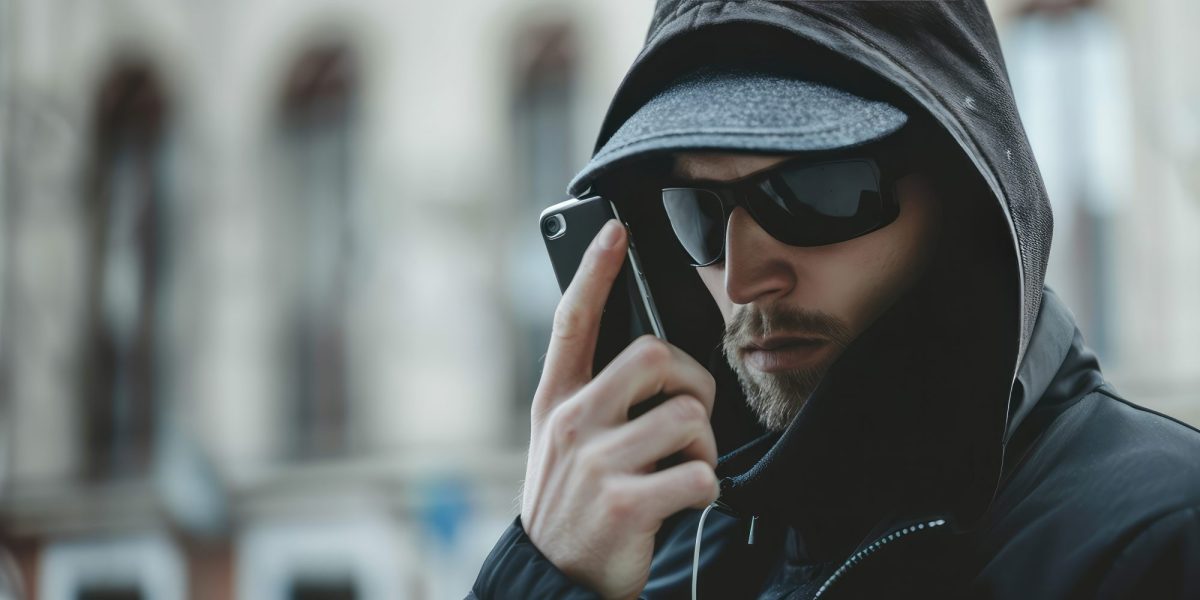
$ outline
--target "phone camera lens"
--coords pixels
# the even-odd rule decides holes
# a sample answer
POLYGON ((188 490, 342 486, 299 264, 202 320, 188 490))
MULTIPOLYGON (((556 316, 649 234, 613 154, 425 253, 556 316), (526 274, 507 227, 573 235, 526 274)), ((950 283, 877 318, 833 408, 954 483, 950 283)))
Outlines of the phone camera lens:
POLYGON ((554 239, 559 237, 565 232, 566 226, 565 220, 561 214, 554 214, 543 220, 542 225, 543 232, 546 237, 550 239, 554 239))

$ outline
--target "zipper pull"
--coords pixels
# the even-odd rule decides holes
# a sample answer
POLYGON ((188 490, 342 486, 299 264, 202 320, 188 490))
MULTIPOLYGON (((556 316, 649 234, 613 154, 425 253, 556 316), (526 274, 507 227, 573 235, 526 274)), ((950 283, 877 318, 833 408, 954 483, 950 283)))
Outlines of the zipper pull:
POLYGON ((747 542, 747 545, 754 545, 755 541, 755 529, 756 523, 758 518, 757 515, 752 515, 751 517, 747 542))

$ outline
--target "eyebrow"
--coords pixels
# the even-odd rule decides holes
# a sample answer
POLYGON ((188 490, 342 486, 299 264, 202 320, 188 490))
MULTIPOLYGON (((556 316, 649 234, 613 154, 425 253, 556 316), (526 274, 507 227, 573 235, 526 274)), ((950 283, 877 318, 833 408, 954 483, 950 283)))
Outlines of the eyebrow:
POLYGON ((784 159, 758 169, 753 170, 747 173, 739 174, 735 177, 726 179, 718 179, 698 177, 687 172, 687 170, 680 167, 686 163, 677 157, 672 161, 672 165, 668 175, 675 181, 681 183, 724 183, 740 181, 754 176, 797 158, 797 155, 785 155, 784 159))
POLYGON ((688 184, 697 183, 712 182, 716 180, 707 179, 708 180, 692 176, 673 169, 669 174, 670 180, 675 183, 688 184))
POLYGON ((674 179, 682 181, 693 181, 696 179, 688 173, 682 166, 688 163, 678 158, 673 158, 671 166, 668 175, 674 179))
POLYGON ((746 175, 740 175, 734 178, 728 179, 719 179, 700 177, 693 174, 687 169, 683 168, 684 165, 693 164, 677 157, 673 160, 671 169, 668 175, 675 181, 681 183, 718 183, 730 181, 735 181, 754 174, 760 171, 765 170, 770 167, 763 168, 746 175))

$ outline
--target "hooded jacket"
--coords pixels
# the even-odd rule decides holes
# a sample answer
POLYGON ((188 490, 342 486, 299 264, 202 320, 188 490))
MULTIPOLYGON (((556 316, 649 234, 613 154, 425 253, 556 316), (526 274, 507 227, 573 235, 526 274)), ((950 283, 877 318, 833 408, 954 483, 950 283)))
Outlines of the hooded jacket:
MULTIPOLYGON (((654 197, 627 183, 655 157, 637 156, 592 163, 570 183, 571 194, 603 193, 628 216, 670 340, 709 366, 719 384, 713 423, 720 452, 721 498, 701 529, 698 568, 700 598, 976 597, 985 598, 1200 598, 1200 431, 1128 402, 1106 382, 1065 306, 1043 284, 1053 226, 1048 199, 1017 113, 993 24, 982 0, 823 2, 659 0, 645 45, 614 97, 598 138, 597 151, 632 113, 682 72, 715 60, 791 60, 814 78, 903 107, 927 126, 926 144, 913 152, 932 155, 947 203, 947 233, 926 276, 845 350, 785 432, 767 433, 757 427, 719 350, 721 318, 673 241, 654 197)), ((517 518, 488 557, 470 594, 479 598, 587 598, 595 595, 557 570, 530 542, 517 518)), ((700 513, 688 509, 667 520, 660 531, 644 598, 689 598, 700 513)))

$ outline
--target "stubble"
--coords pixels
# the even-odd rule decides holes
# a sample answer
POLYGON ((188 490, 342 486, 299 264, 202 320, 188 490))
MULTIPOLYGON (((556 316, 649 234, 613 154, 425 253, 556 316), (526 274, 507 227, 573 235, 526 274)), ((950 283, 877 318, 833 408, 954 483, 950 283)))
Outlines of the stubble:
POLYGON ((850 332, 847 325, 835 317, 824 312, 776 308, 764 311, 754 307, 747 307, 734 314, 723 335, 722 348, 725 358, 738 377, 748 405, 756 414, 761 424, 769 431, 781 431, 788 426, 820 382, 827 369, 850 341, 850 332), (742 351, 755 340, 776 334, 826 338, 833 347, 824 352, 821 361, 807 367, 772 373, 762 372, 747 366, 743 363, 742 351))

